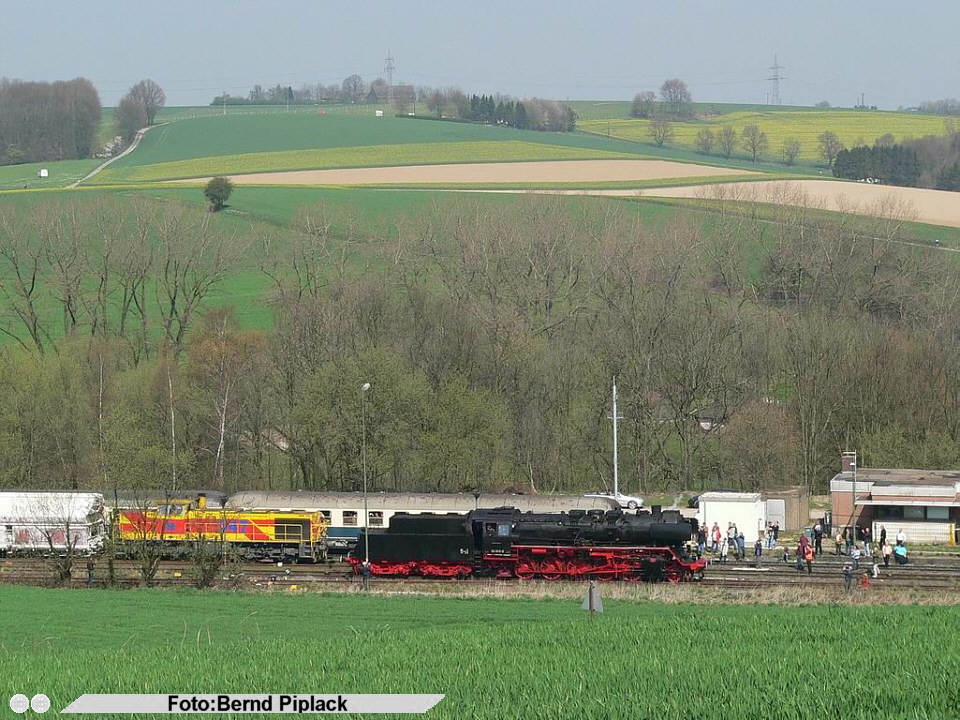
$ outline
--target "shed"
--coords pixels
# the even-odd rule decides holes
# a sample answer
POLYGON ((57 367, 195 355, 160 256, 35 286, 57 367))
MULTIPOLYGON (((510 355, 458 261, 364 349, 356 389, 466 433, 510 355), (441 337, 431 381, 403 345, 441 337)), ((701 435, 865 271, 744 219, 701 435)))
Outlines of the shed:
POLYGON ((730 492, 708 492, 700 495, 697 519, 710 530, 715 522, 719 525, 721 532, 725 533, 729 523, 734 523, 743 534, 747 542, 753 542, 759 537, 759 531, 766 528, 766 505, 760 493, 730 492))

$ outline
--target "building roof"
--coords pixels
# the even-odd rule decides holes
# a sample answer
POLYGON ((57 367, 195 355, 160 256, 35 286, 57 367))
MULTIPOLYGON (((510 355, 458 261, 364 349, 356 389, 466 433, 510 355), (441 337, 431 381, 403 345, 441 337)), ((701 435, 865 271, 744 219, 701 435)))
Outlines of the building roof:
MULTIPOLYGON (((960 470, 891 469, 879 468, 860 468, 857 472, 856 479, 858 483, 872 483, 879 486, 891 485, 952 486, 960 482, 960 470)), ((851 479, 853 473, 839 473, 834 479, 841 480, 851 479)))
POLYGON ((761 493, 739 492, 707 492, 699 495, 700 503, 712 501, 715 502, 719 501, 728 502, 759 502, 761 499, 761 493))

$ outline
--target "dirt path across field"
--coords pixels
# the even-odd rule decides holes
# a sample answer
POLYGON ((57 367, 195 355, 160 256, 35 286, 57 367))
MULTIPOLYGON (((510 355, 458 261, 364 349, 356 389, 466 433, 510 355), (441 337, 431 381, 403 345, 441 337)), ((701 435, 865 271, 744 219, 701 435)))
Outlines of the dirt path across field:
MULTIPOLYGON (((547 161, 449 164, 314 170, 246 174, 229 176, 234 184, 278 185, 468 184, 477 183, 581 183, 687 178, 754 174, 745 170, 657 160, 572 160, 568 161, 547 161)), ((211 178, 198 178, 188 182, 206 182, 211 178)))
POLYGON ((960 227, 960 193, 920 188, 910 188, 824 180, 788 180, 654 188, 628 192, 610 191, 594 191, 589 194, 612 194, 683 198, 775 203, 885 217, 893 217, 944 226, 960 227))

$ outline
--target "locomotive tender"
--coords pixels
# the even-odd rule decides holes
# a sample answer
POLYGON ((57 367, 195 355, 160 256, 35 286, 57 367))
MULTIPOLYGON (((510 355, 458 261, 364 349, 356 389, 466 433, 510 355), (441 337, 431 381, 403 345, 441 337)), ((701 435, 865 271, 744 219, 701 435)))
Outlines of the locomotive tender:
POLYGON ((365 541, 369 542, 369 572, 375 576, 470 577, 566 579, 615 579, 680 582, 701 577, 706 560, 688 556, 685 549, 697 527, 697 521, 683 519, 678 511, 661 512, 659 508, 628 514, 618 510, 576 510, 558 513, 523 513, 512 507, 474 510, 465 515, 395 514, 388 529, 367 530, 348 559, 358 573, 362 572, 366 549, 365 541))

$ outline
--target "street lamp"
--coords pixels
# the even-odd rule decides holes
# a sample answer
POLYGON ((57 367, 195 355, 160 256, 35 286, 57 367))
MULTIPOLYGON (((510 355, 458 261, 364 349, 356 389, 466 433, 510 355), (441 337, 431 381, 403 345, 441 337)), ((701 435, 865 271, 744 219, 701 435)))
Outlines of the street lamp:
POLYGON ((365 414, 366 394, 369 390, 371 386, 369 382, 365 382, 361 387, 361 406, 362 428, 362 465, 363 487, 364 521, 365 559, 365 564, 369 566, 369 544, 368 499, 367 478, 365 453, 366 443, 365 420, 365 414))

